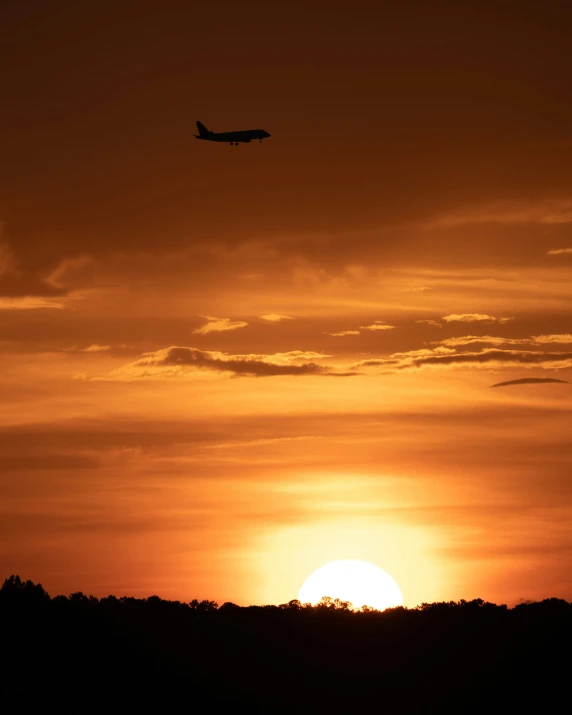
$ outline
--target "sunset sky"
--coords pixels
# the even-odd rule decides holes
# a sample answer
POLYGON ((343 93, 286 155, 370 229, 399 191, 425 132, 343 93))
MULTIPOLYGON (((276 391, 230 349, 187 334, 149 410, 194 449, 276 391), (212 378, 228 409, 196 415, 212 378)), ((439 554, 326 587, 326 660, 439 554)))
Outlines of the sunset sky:
POLYGON ((319 2, 188 2, 136 0, 6 0, 0 4, 0 579, 13 573, 41 582, 48 591, 226 600, 241 604, 288 602, 313 570, 337 558, 370 560, 394 576, 409 607, 427 601, 479 598, 505 603, 552 597, 572 598, 572 6, 555 0, 319 2), (214 131, 264 128, 272 138, 237 147, 194 140, 196 119, 214 131))

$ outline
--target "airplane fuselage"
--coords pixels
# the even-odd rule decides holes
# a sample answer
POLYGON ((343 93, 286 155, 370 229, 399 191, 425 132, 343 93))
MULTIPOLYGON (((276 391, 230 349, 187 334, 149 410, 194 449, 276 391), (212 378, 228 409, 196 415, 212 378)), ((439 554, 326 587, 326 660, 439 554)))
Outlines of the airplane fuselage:
POLYGON ((258 129, 229 132, 215 132, 209 131, 201 124, 197 123, 199 130, 199 134, 194 137, 202 140, 233 144, 244 143, 248 143, 256 139, 260 141, 271 136, 266 130, 258 129))

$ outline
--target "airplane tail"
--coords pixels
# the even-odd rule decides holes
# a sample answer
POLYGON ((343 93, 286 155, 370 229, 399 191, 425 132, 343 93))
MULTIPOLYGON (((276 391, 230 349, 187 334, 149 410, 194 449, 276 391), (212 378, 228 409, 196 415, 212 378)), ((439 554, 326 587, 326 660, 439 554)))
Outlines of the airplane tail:
POLYGON ((196 123, 199 133, 199 137, 204 137, 209 136, 211 132, 199 121, 196 122, 196 123))

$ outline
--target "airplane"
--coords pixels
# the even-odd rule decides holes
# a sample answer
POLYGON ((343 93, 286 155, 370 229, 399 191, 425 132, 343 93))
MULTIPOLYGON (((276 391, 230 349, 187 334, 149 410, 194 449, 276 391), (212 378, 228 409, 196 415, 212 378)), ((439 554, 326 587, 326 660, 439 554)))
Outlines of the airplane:
POLYGON ((196 123, 199 133, 195 138, 203 140, 227 143, 238 146, 238 142, 249 143, 254 139, 259 139, 261 144, 263 139, 267 138, 271 136, 268 132, 259 129, 229 132, 220 132, 218 133, 209 131, 199 120, 196 123))

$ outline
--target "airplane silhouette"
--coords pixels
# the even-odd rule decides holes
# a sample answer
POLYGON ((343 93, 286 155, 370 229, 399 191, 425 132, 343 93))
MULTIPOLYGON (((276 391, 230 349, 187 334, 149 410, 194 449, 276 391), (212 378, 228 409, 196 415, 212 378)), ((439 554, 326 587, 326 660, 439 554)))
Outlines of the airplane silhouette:
POLYGON ((199 133, 195 138, 203 140, 227 143, 238 145, 238 142, 249 143, 254 139, 259 139, 261 143, 263 139, 271 136, 268 132, 259 129, 229 132, 220 132, 218 133, 209 131, 199 120, 196 123, 199 133))

